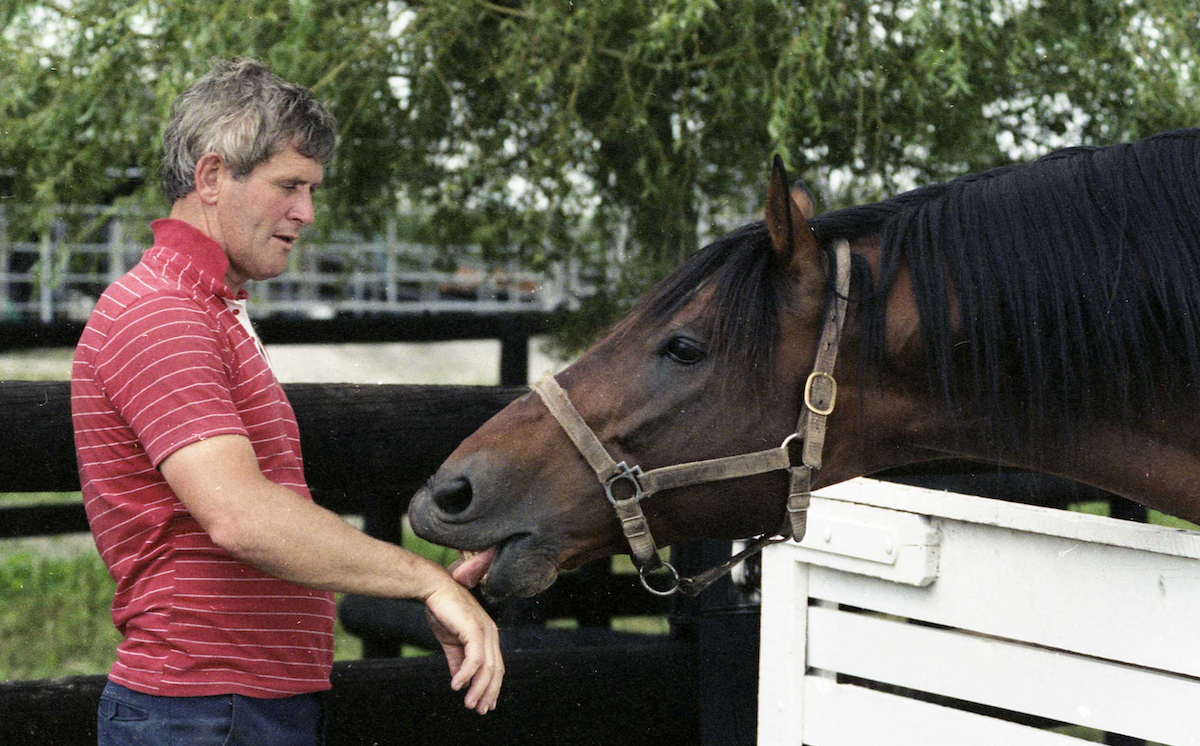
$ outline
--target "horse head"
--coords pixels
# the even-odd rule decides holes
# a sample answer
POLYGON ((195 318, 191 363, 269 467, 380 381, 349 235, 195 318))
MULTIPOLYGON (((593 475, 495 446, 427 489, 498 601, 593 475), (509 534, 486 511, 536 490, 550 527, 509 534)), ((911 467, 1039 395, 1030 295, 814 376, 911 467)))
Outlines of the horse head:
MULTIPOLYGON (((789 190, 785 170, 777 159, 768 189, 764 222, 738 230, 697 253, 556 379, 559 385, 612 460, 647 471, 680 463, 716 459, 778 447, 796 429, 806 384, 835 292, 833 285, 835 256, 810 230, 814 202, 803 188, 789 190)), ((492 596, 534 595, 552 584, 559 571, 624 549, 621 527, 592 468, 538 393, 531 392, 509 405, 460 445, 411 503, 409 514, 415 533, 431 541, 481 553, 478 572, 487 571, 486 591, 492 596)), ((788 489, 786 474, 776 472, 664 490, 643 501, 644 512, 655 537, 664 544, 695 537, 740 538, 781 528, 788 489)), ((821 484, 837 481, 862 469, 861 405, 872 397, 859 396, 853 325, 841 339, 837 383, 850 392, 831 414, 821 484)))

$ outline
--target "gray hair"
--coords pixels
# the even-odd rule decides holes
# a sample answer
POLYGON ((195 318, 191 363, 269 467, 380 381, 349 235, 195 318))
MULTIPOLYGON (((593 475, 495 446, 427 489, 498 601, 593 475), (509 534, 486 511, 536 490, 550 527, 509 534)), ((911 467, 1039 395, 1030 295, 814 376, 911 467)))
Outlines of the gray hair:
POLYGON ((191 85, 174 100, 163 138, 162 186, 168 202, 173 203, 193 191, 195 167, 201 157, 210 151, 219 154, 237 179, 245 178, 257 166, 288 146, 294 147, 300 154, 324 164, 331 158, 336 142, 336 120, 307 88, 289 82, 275 75, 259 62, 246 58, 223 59, 213 58, 211 71, 191 85))

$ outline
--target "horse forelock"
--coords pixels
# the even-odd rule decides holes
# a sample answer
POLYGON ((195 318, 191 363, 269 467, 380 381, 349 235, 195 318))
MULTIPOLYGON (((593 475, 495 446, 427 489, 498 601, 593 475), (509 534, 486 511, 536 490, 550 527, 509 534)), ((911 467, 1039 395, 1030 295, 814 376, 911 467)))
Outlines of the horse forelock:
POLYGON ((720 372, 738 374, 723 376, 723 380, 733 383, 748 383, 754 390, 764 391, 770 386, 779 334, 779 315, 785 294, 784 279, 774 266, 774 255, 765 225, 759 221, 739 228, 697 251, 642 299, 628 316, 614 328, 614 336, 643 326, 662 327, 668 324, 693 301, 701 297, 706 298, 706 308, 700 310, 708 335, 709 352, 720 372))

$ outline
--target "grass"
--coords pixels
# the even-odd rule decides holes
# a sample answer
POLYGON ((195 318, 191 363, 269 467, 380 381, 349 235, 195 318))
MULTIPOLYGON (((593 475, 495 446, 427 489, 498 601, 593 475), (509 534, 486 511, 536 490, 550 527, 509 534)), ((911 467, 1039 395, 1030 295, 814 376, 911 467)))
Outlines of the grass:
MULTIPOLYGON (((1200 532, 1200 526, 1180 518, 1168 515, 1156 510, 1147 509, 1147 523, 1154 525, 1170 528, 1181 529, 1200 532)), ((1110 507, 1107 502, 1097 501, 1095 502, 1087 502, 1075 503, 1070 506, 1070 510, 1106 517, 1110 517, 1110 507)))
POLYGON ((56 349, 39 349, 16 351, 7 351, 0 355, 0 380, 42 381, 69 380, 73 349, 54 348, 56 349))
POLYGON ((81 492, 36 492, 32 493, 0 493, 0 507, 9 506, 51 504, 65 504, 82 501, 81 492))
MULTIPOLYGON (((111 622, 109 612, 114 584, 98 556, 93 552, 70 557, 55 557, 28 551, 18 551, 0 558, 0 668, 0 680, 19 680, 106 673, 115 659, 115 651, 121 637, 111 622)), ((347 632, 338 623, 335 629, 335 660, 362 658, 362 643, 347 632)))
POLYGON ((120 637, 110 620, 109 611, 114 585, 98 556, 82 554, 72 557, 53 557, 25 550, 0 557, 0 660, 0 679, 31 679, 106 672, 115 657, 115 649, 120 637))
MULTIPOLYGON (((0 540, 0 681, 34 679, 106 673, 115 659, 115 651, 121 637, 111 622, 110 611, 114 584, 87 534, 58 537, 0 540)), ((0 494, 0 506, 79 501, 78 493, 0 494)), ((362 658, 362 642, 335 623, 334 659, 349 660, 362 658)))

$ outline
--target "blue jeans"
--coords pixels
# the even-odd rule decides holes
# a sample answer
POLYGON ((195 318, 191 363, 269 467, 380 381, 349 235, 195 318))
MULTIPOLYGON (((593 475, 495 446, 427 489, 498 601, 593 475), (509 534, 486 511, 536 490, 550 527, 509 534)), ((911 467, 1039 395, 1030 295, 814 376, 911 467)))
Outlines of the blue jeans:
POLYGON ((259 699, 237 695, 223 695, 192 697, 167 697, 143 694, 109 681, 101 696, 98 712, 98 746, 324 746, 326 715, 323 694, 298 695, 279 699, 259 699))

